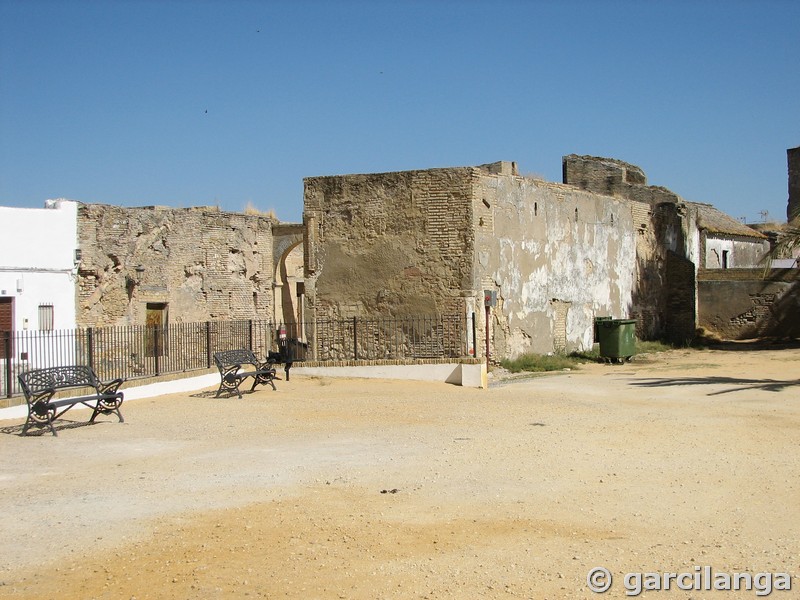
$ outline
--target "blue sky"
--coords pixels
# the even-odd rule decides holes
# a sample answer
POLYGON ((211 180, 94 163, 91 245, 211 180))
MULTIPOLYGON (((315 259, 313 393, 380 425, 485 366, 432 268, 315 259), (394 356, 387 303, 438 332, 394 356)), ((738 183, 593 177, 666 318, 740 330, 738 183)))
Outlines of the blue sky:
POLYGON ((786 148, 800 146, 800 1, 476 1, 200 1, 0 0, 0 205, 41 207, 46 198, 65 197, 85 202, 123 205, 216 206, 238 212, 250 204, 290 222, 302 219, 303 177, 473 165, 503 160, 517 161, 521 172, 561 181, 561 156, 572 153, 614 157, 643 167, 650 184, 665 186, 689 200, 711 203, 733 216, 757 223, 768 210, 770 220, 785 220, 787 193, 786 148))

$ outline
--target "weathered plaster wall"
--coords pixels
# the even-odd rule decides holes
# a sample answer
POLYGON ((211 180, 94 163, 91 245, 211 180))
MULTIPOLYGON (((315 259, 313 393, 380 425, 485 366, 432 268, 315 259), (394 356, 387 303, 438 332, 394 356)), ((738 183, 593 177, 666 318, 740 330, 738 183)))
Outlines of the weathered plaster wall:
POLYGON ((705 249, 705 258, 703 267, 709 269, 732 268, 758 268, 762 263, 770 249, 769 240, 738 239, 732 236, 726 236, 706 234, 703 240, 705 249))
POLYGON ((472 290, 473 235, 471 225, 471 184, 473 168, 454 168, 392 173, 305 178, 306 266, 306 295, 308 308, 317 319, 375 315, 399 317, 459 313, 465 309, 461 290, 472 290))
POLYGON ((211 208, 174 209, 161 207, 132 208, 82 203, 78 211, 78 234, 82 257, 78 272, 78 325, 85 326, 144 324, 147 303, 166 303, 170 322, 188 322, 221 319, 271 318, 273 267, 272 219, 264 216, 227 213, 211 208))
POLYGON ((703 255, 701 229, 698 225, 699 208, 666 188, 648 185, 643 172, 639 167, 619 160, 588 156, 569 155, 563 158, 563 182, 579 188, 628 200, 631 204, 638 233, 637 250, 637 280, 631 316, 637 319, 637 334, 644 339, 665 336, 680 343, 693 337, 696 326, 697 302, 695 275, 703 255))
POLYGON ((494 352, 498 357, 514 357, 526 352, 548 353, 592 348, 595 316, 629 317, 636 273, 636 236, 633 217, 629 204, 615 199, 536 179, 482 173, 476 182, 474 202, 476 248, 475 277, 481 288, 498 290, 498 306, 495 311, 494 352))

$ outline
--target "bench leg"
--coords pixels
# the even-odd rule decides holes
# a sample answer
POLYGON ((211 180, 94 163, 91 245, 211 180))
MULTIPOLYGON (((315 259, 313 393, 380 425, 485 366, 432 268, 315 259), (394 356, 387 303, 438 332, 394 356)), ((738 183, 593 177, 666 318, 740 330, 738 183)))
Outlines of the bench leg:
POLYGON ((113 413, 117 415, 119 422, 124 422, 124 419, 119 409, 119 403, 115 406, 105 405, 99 400, 93 410, 93 413, 88 423, 94 423, 96 417, 100 414, 109 414, 113 413))
POLYGON ((239 389, 239 385, 241 381, 239 378, 227 381, 223 378, 221 382, 215 397, 219 398, 220 394, 224 391, 231 393, 235 391, 240 399, 242 398, 241 392, 239 389))
POLYGON ((40 417, 40 418, 32 417, 30 413, 29 413, 24 426, 22 430, 21 435, 26 435, 27 431, 33 426, 42 427, 47 424, 52 434, 57 437, 57 433, 53 426, 52 421, 52 413, 48 410, 46 421, 40 417))

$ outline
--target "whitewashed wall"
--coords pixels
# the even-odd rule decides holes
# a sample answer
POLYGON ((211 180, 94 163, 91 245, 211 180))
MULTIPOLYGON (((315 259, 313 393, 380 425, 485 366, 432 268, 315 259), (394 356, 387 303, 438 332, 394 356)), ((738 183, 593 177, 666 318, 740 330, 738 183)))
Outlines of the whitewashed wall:
POLYGON ((53 304, 54 329, 75 328, 75 250, 77 246, 77 202, 65 200, 48 200, 43 209, 0 207, 0 296, 14 298, 14 330, 38 330, 38 308, 40 304, 53 304))

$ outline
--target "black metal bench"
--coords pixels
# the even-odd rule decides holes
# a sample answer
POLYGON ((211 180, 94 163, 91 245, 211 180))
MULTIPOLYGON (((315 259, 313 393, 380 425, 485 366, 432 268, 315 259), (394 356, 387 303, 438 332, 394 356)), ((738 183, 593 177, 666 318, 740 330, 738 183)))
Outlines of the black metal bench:
POLYGON ((84 365, 71 365, 29 370, 17 376, 28 405, 28 416, 22 431, 23 436, 31 426, 49 427, 54 436, 57 435, 52 423, 76 405, 81 404, 93 409, 89 423, 93 423, 99 414, 116 414, 121 422, 125 422, 119 410, 125 396, 118 390, 125 379, 118 379, 108 382, 100 381, 92 368, 84 365), (88 389, 93 391, 82 396, 53 399, 56 393, 67 389, 88 389))
POLYGON ((268 353, 268 362, 274 365, 284 363, 285 380, 289 382, 290 370, 293 364, 293 360, 285 347, 278 352, 270 351, 268 353))
POLYGON ((251 393, 258 384, 270 384, 275 391, 276 387, 274 383, 276 372, 273 361, 261 362, 250 349, 237 349, 214 353, 214 360, 220 372, 221 382, 216 395, 217 398, 224 391, 231 393, 236 392, 239 398, 243 398, 239 387, 242 381, 248 378, 253 378, 251 393))

